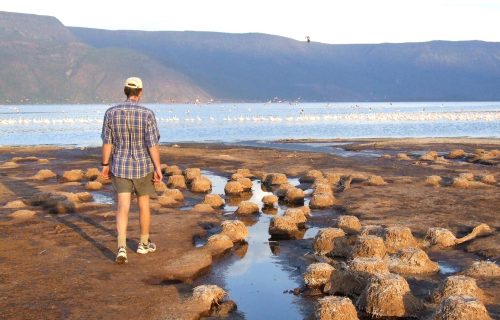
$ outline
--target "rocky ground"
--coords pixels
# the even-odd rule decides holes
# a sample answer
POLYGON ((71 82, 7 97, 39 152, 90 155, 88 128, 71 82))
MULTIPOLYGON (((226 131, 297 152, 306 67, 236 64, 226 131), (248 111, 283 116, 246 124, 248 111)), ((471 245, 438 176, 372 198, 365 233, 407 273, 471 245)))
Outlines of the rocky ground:
MULTIPOLYGON (((129 227, 129 264, 121 266, 114 264, 115 237, 113 205, 106 203, 113 194, 110 184, 104 184, 92 201, 85 198, 87 178, 74 182, 64 176, 64 172, 76 169, 87 170, 100 164, 100 148, 16 147, 1 147, 0 153, 0 318, 13 319, 56 318, 156 318, 189 319, 198 317, 207 312, 191 299, 192 281, 209 268, 228 259, 195 247, 193 239, 205 238, 218 230, 225 217, 218 214, 179 209, 161 205, 158 199, 152 200, 153 214, 152 239, 160 246, 156 253, 143 256, 134 253, 139 235, 137 208, 132 206, 129 227), (33 200, 39 192, 66 193, 67 201, 39 205, 33 200), (57 176, 42 180, 34 176, 42 169, 52 170, 57 176)), ((498 209, 500 205, 498 154, 492 151, 500 149, 500 141, 492 139, 422 139, 417 140, 374 140, 348 141, 344 148, 355 151, 366 150, 384 151, 381 157, 340 157, 332 154, 289 151, 210 144, 188 144, 161 147, 162 163, 186 168, 197 167, 229 177, 238 169, 245 168, 260 178, 266 173, 277 172, 299 178, 312 169, 353 178, 348 188, 335 190, 335 210, 358 217, 362 225, 405 226, 410 228, 416 238, 423 239, 429 227, 447 228, 459 238, 481 223, 488 224, 492 232, 444 251, 449 256, 467 254, 469 258, 497 260, 500 256, 498 209), (464 150, 462 156, 451 159, 445 156, 455 149, 464 150), (385 184, 369 183, 370 176, 380 176, 385 184), (428 176, 439 176, 438 180, 429 181, 428 176)), ((478 283, 489 297, 487 307, 492 316, 500 316, 500 307, 494 298, 500 293, 498 279, 479 279, 478 283)), ((200 197, 183 190, 186 204, 200 203, 200 197)), ((415 291, 425 292, 426 288, 411 287, 415 291)))

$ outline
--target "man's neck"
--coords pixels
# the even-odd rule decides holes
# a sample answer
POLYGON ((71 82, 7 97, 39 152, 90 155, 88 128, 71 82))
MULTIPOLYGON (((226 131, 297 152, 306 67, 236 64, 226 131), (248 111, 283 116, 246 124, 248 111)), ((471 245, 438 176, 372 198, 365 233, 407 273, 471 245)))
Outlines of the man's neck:
POLYGON ((131 96, 126 100, 136 103, 138 102, 140 98, 136 96, 131 96))

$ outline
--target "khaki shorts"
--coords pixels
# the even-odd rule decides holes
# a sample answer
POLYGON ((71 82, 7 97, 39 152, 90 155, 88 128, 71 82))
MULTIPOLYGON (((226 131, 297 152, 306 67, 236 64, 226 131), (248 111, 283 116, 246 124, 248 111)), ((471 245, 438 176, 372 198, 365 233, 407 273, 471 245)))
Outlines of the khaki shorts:
POLYGON ((153 181, 153 171, 144 177, 137 179, 129 179, 118 177, 112 176, 112 183, 116 193, 134 193, 138 196, 141 196, 154 194, 155 190, 153 181))

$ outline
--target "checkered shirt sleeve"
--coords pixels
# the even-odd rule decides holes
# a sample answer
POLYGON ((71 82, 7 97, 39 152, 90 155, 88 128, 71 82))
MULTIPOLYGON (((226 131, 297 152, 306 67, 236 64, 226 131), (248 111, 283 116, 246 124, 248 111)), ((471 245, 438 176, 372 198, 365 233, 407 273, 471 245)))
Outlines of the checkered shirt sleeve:
POLYGON ((101 136, 103 143, 104 144, 112 144, 113 139, 112 134, 110 119, 109 120, 108 112, 106 112, 104 118, 102 129, 101 136))
POLYGON ((148 114, 146 124, 145 137, 145 141, 148 148, 150 148, 156 145, 158 145, 160 136, 155 116, 153 112, 151 111, 152 112, 148 114))

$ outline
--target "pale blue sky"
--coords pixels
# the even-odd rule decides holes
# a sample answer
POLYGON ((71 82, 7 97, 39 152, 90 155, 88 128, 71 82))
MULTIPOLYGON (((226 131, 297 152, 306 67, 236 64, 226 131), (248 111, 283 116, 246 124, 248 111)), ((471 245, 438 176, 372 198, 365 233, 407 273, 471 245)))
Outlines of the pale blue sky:
POLYGON ((369 43, 392 42, 413 42, 435 40, 471 40, 500 41, 500 0, 301 0, 168 0, 116 1, 96 0, 74 1, 48 0, 4 0, 0 6, 0 10, 5 11, 31 13, 55 16, 66 25, 110 29, 161 30, 188 30, 230 32, 235 33, 258 32, 279 35, 301 40, 307 35, 314 41, 329 43, 369 43))

